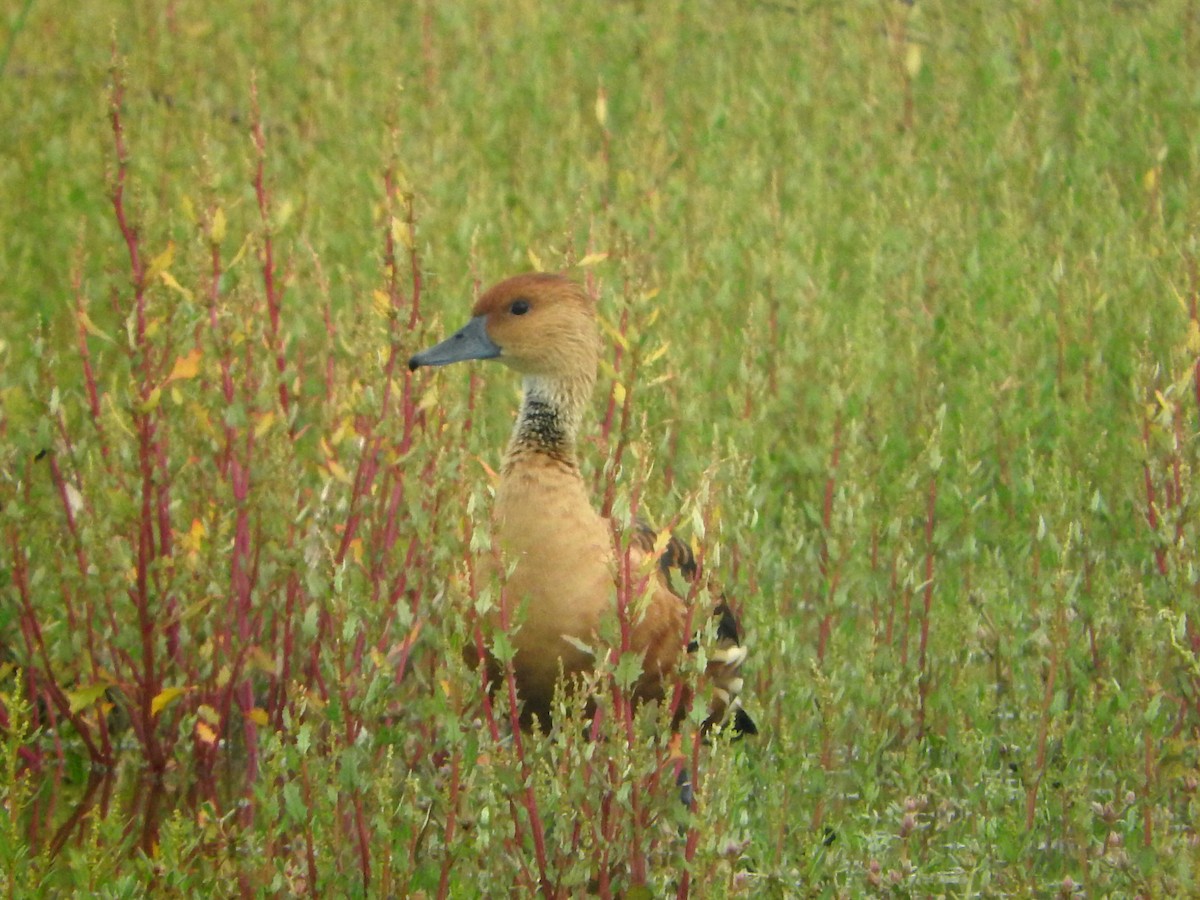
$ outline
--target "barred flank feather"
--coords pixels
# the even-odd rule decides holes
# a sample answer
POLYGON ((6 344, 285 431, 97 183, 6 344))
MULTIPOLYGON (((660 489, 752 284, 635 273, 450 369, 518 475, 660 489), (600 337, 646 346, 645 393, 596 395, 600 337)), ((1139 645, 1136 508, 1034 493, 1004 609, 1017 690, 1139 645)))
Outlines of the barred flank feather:
MULTIPOLYGON (((748 650, 742 643, 737 619, 726 601, 722 600, 713 610, 712 617, 716 620, 715 645, 709 653, 706 674, 711 686, 708 716, 702 726, 703 731, 728 726, 735 736, 757 734, 757 727, 752 718, 742 707, 740 697, 743 687, 740 670, 748 655, 748 650)), ((698 567, 691 547, 672 532, 658 559, 660 573, 670 588, 672 570, 678 571, 687 582, 694 582, 698 576, 698 567)), ((658 534, 647 522, 638 521, 635 543, 649 554, 657 546, 658 534)), ((689 654, 700 650, 700 634, 692 638, 688 646, 689 654)))

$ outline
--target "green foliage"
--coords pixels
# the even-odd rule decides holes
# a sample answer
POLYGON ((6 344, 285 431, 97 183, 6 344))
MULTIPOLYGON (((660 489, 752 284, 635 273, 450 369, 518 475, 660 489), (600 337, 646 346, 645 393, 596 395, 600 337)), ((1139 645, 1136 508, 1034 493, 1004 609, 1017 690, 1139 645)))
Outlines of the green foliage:
POLYGON ((0 28, 0 548, 0 874, 7 894, 207 894, 394 896, 524 892, 723 896, 996 895, 1180 896, 1195 892, 1200 813, 1200 562, 1195 553, 1200 294, 1195 93, 1187 80, 1200 46, 1189 3, 1138 4, 704 3, 682 4, 221 4, 17 4, 0 28), (485 698, 469 659, 479 619, 500 597, 474 570, 487 541, 488 476, 511 420, 513 386, 500 368, 407 374, 406 356, 461 322, 478 285, 528 267, 570 268, 599 295, 609 345, 585 456, 599 502, 620 521, 643 515, 692 537, 707 571, 740 611, 751 648, 744 696, 763 733, 755 740, 698 746, 692 721, 672 743, 659 710, 624 703, 636 661, 614 652, 584 693, 564 692, 552 735, 514 733, 507 688, 485 698), (698 805, 679 804, 678 769, 690 770, 698 805), (601 712, 585 736, 580 711, 590 696, 601 712))

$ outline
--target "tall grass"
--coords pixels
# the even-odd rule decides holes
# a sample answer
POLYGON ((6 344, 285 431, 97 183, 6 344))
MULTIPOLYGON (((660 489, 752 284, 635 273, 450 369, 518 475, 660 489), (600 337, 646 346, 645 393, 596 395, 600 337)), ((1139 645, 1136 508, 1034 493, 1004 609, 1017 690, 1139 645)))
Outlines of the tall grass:
POLYGON ((1147 4, 1028 3, 966 10, 919 3, 586 5, 241 7, 88 4, 66 16, 41 3, 11 14, 2 37, 0 241, 0 702, 3 883, 10 894, 192 892, 455 896, 515 891, 553 895, 1184 894, 1195 890, 1200 668, 1193 489, 1200 410, 1200 292, 1195 195, 1197 108, 1187 77, 1200 50, 1196 9, 1184 1, 1147 4), (629 707, 620 615, 595 685, 599 717, 547 737, 520 733, 510 692, 487 695, 461 652, 485 639, 478 616, 501 599, 473 564, 488 542, 489 479, 515 403, 506 372, 479 367, 410 376, 402 360, 461 321, 483 283, 524 268, 568 268, 598 297, 609 348, 584 452, 597 503, 621 522, 640 514, 689 535, 709 576, 739 607, 752 649, 745 697, 763 732, 751 742, 700 744, 692 721, 674 741, 651 710, 629 707), (689 769, 697 805, 680 805, 676 779, 689 769))

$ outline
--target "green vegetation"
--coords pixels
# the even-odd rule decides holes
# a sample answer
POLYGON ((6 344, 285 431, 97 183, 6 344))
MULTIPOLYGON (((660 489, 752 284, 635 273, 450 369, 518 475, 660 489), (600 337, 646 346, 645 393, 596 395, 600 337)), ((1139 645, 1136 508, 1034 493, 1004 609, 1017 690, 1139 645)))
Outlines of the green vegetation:
POLYGON ((181 3, 11 3, 0 24, 0 883, 7 894, 190 895, 447 896, 526 894, 817 896, 1182 896, 1200 890, 1200 556, 1195 509, 1200 407, 1199 9, 1191 2, 805 3, 204 4, 181 3), (762 735, 703 748, 690 727, 674 746, 646 711, 623 706, 621 660, 596 677, 603 719, 547 737, 513 734, 507 693, 488 702, 460 657, 495 589, 474 579, 473 554, 487 543, 488 476, 512 419, 512 376, 484 365, 409 376, 403 360, 462 321, 480 285, 533 266, 572 269, 598 293, 613 351, 601 381, 587 461, 618 518, 641 512, 688 535, 741 613, 751 648, 745 697, 762 735), (697 777, 694 812, 680 805, 674 775, 684 760, 697 777))

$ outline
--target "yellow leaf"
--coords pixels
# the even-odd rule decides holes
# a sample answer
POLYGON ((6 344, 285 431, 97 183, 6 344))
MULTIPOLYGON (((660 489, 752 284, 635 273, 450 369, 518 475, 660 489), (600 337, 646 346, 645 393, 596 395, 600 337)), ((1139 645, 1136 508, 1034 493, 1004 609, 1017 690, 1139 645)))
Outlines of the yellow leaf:
POLYGON ((437 381, 431 380, 429 389, 425 391, 418 403, 418 408, 423 411, 427 411, 436 407, 439 399, 439 394, 436 387, 437 381))
POLYGON ((618 330, 604 318, 599 318, 599 322, 603 330, 610 338, 621 346, 623 350, 628 351, 630 346, 628 338, 618 330))
POLYGON ((194 518, 190 528, 188 532, 180 538, 180 543, 186 551, 193 554, 198 552, 201 548, 206 531, 206 527, 200 518, 194 518))
POLYGON ((1186 344, 1188 352, 1192 354, 1200 354, 1200 323, 1193 319, 1189 321, 1188 326, 1187 344, 1186 344))
POLYGON ((532 267, 536 271, 543 271, 546 270, 542 261, 532 248, 527 250, 527 255, 532 267))
POLYGON ((271 427, 275 419, 275 413, 270 411, 259 416, 258 421, 255 426, 254 433, 256 439, 260 439, 271 427))
POLYGON ((598 89, 595 104, 595 114, 597 121, 602 128, 606 127, 608 112, 606 90, 602 87, 598 89))
POLYGON ((617 405, 621 405, 624 403, 626 396, 626 390, 622 383, 614 381, 612 390, 613 396, 617 405))
POLYGON ((264 709, 257 707, 253 707, 247 715, 249 719, 257 725, 261 727, 266 727, 269 723, 269 717, 264 709))
POLYGON ((192 291, 182 286, 170 272, 165 271, 160 274, 161 281, 168 287, 180 294, 189 301, 193 299, 193 295, 192 291))
POLYGON ((677 731, 670 740, 669 747, 669 759, 674 760, 686 759, 687 757, 682 748, 682 737, 677 731))
POLYGON ((643 365, 647 366, 654 363, 668 352, 670 344, 669 341, 663 343, 660 347, 653 352, 644 360, 643 365))
POLYGON ((220 720, 219 714, 210 704, 202 704, 197 708, 197 713, 201 720, 215 726, 220 720))
POLYGON ((195 732, 198 739, 203 743, 211 746, 215 744, 217 740, 217 733, 211 726, 202 721, 197 721, 195 728, 195 732))
POLYGON ((285 226, 295 212, 295 203, 289 199, 282 203, 275 217, 275 228, 281 229, 285 226))
POLYGON ((233 258, 226 267, 226 271, 233 269, 243 258, 252 244, 253 234, 248 234, 243 241, 241 245, 233 258))
POLYGON ((154 388, 144 402, 138 404, 138 412, 145 414, 151 412, 158 407, 161 397, 161 388, 154 388))
POLYGON ((670 542, 673 533, 668 529, 664 529, 656 534, 651 559, 658 560, 670 542))
POLYGON ((99 682, 92 685, 67 693, 70 711, 74 713, 92 705, 102 697, 111 685, 107 682, 99 682))
POLYGON ((183 687, 167 687, 160 691, 151 701, 151 712, 153 716, 157 716, 162 710, 181 695, 187 692, 189 688, 183 687))
POLYGON ((273 675, 278 673, 276 662, 268 652, 259 646, 254 646, 250 652, 250 663, 257 670, 266 674, 273 675))
POLYGON ((137 436, 132 429, 126 422, 118 409, 111 393, 104 394, 104 404, 107 417, 113 421, 128 437, 133 438, 137 436))
POLYGON ((199 365, 203 352, 197 348, 176 359, 172 370, 164 384, 177 380, 193 379, 199 373, 199 365))
POLYGON ((904 63, 905 69, 909 78, 916 78, 921 70, 922 62, 922 51, 919 44, 910 42, 907 46, 904 63))
POLYGON ((349 549, 356 563, 361 564, 364 556, 363 541, 361 537, 356 537, 351 541, 349 549))
POLYGON ((143 283, 148 283, 158 278, 161 273, 166 271, 170 266, 174 256, 175 246, 173 242, 168 242, 167 248, 152 260, 148 269, 146 270, 143 283))
POLYGON ((1158 188, 1159 172, 1158 167, 1152 167, 1145 172, 1143 178, 1143 184, 1144 188, 1147 192, 1152 193, 1158 188))
MULTIPOLYGON (((330 438, 330 442, 335 446, 339 445, 353 432, 354 422, 350 417, 346 417, 340 423, 338 427, 330 438)), ((331 452, 326 455, 332 455, 331 452)))
POLYGON ((211 243, 216 244, 222 243, 226 235, 227 223, 223 208, 219 207, 214 212, 210 230, 210 239, 211 243))
POLYGON ((481 457, 476 457, 477 461, 483 469, 491 485, 494 486, 498 485, 499 479, 499 474, 485 461, 481 457))
POLYGON ((393 217, 391 221, 391 232, 394 242, 401 245, 407 250, 412 250, 414 244, 412 230, 408 223, 402 220, 397 217, 393 217))
POLYGON ((85 503, 82 493, 74 485, 69 482, 64 482, 62 486, 64 492, 66 496, 67 504, 73 516, 83 509, 85 503))
POLYGON ((80 323, 88 333, 111 343, 115 342, 113 338, 105 332, 96 326, 89 316, 86 311, 81 310, 78 314, 80 323))
POLYGON ((185 194, 181 198, 180 204, 182 213, 187 220, 194 225, 197 220, 194 204, 190 196, 185 194))
POLYGON ((372 294, 374 308, 379 317, 386 318, 391 314, 391 304, 390 299, 384 291, 377 289, 372 294))
POLYGON ((327 461, 327 465, 330 472, 336 479, 344 484, 348 485, 352 485, 352 478, 343 466, 342 466, 335 460, 330 457, 327 461))
POLYGON ((594 266, 608 258, 609 254, 606 252, 594 252, 586 254, 577 264, 577 267, 584 268, 594 266))
POLYGON ((411 183, 407 176, 407 174, 401 167, 397 167, 394 173, 394 188, 398 195, 405 196, 411 195, 411 183))

